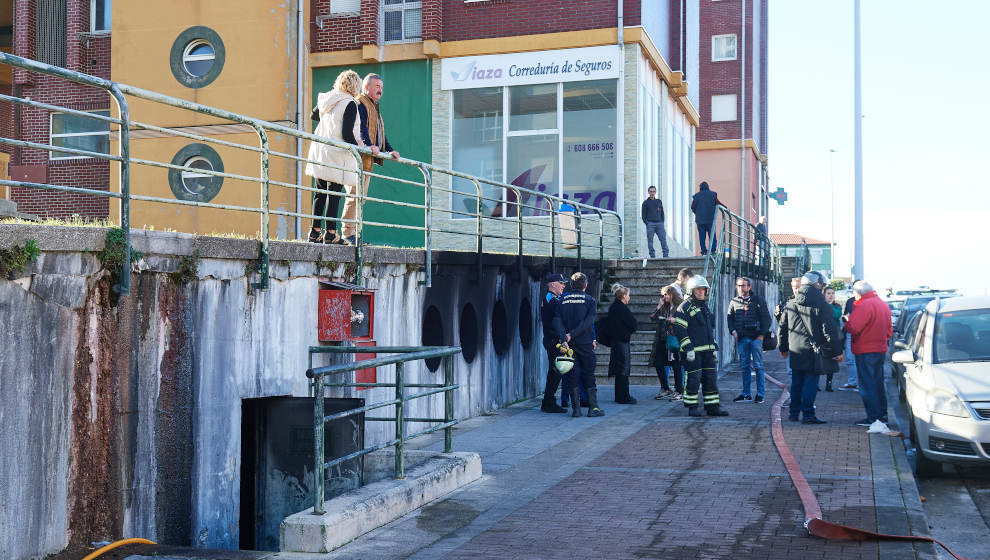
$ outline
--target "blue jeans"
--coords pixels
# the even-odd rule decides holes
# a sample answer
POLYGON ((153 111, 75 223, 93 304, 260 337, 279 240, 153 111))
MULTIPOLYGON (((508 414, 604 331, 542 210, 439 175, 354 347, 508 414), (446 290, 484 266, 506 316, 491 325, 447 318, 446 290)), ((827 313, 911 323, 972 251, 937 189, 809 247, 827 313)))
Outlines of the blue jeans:
POLYGON ((738 355, 742 377, 742 394, 745 396, 751 396, 751 371, 755 371, 756 375, 756 394, 761 397, 765 395, 765 373, 762 356, 763 352, 762 340, 754 338, 739 338, 737 345, 738 355))
POLYGON ((710 251, 714 253, 717 246, 716 236, 713 230, 713 224, 702 224, 698 223, 697 226, 699 237, 699 242, 701 249, 701 253, 704 255, 709 252, 706 246, 706 237, 710 235, 711 239, 711 247, 710 251))
POLYGON ((868 421, 872 422, 878 419, 887 418, 887 402, 884 384, 884 353, 865 353, 856 355, 855 359, 859 382, 859 391, 865 407, 868 421))
POLYGON ((653 236, 656 235, 660 241, 662 252, 662 256, 665 258, 669 256, 669 250, 666 237, 664 222, 647 222, 646 224, 647 244, 650 258, 656 258, 653 242, 653 236))
POLYGON ((844 363, 846 364, 847 372, 847 384, 854 385, 858 384, 857 368, 856 361, 851 349, 851 335, 846 332, 844 355, 844 363))
POLYGON ((815 400, 817 396, 819 375, 811 370, 803 370, 793 369, 791 375, 791 398, 789 407, 790 417, 794 419, 798 418, 799 413, 803 413, 803 419, 809 419, 815 417, 815 400))

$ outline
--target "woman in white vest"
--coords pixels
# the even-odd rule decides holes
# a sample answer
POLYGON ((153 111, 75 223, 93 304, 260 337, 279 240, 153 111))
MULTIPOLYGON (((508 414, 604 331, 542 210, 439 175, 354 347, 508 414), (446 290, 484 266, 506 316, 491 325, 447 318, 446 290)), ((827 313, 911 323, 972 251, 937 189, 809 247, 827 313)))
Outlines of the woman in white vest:
MULTIPOLYGON (((356 118, 357 110, 355 97, 361 93, 361 77, 353 70, 346 70, 337 76, 332 90, 319 94, 317 104, 319 123, 313 134, 337 141, 363 146, 360 140, 360 120, 356 118)), ((343 189, 343 185, 357 186, 358 162, 348 150, 317 142, 311 142, 305 174, 315 178, 317 189, 339 194, 343 189)), ((314 198, 313 211, 315 217, 309 236, 310 242, 348 244, 337 232, 336 221, 340 200, 340 195, 317 193, 314 198)))

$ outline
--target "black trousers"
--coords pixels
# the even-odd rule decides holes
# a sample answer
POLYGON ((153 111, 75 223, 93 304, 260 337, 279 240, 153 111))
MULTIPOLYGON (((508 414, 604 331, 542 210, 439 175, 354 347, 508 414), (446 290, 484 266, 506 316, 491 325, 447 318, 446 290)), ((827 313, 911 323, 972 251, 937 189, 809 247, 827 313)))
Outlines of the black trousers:
POLYGON ((628 402, 630 398, 629 389, 630 353, 630 343, 615 340, 611 348, 609 367, 609 376, 614 376, 615 390, 615 401, 619 403, 628 402))
POLYGON ((666 371, 666 366, 671 366, 671 375, 673 376, 675 389, 678 393, 684 393, 684 377, 685 377, 682 360, 684 355, 678 351, 669 352, 666 348, 661 345, 656 354, 654 360, 654 365, 656 372, 661 384, 661 388, 668 391, 670 388, 666 371), (672 358, 668 360, 668 354, 672 354, 672 358))
POLYGON ((586 390, 590 390, 596 388, 594 373, 596 362, 596 356, 593 348, 591 344, 576 346, 571 344, 571 348, 575 351, 573 357, 575 364, 570 375, 572 375, 572 381, 579 379, 581 383, 586 390))
POLYGON ((706 409, 719 406, 719 391, 717 385, 717 370, 713 350, 696 352, 695 361, 685 361, 686 376, 687 380, 684 396, 684 405, 688 407, 696 407, 699 403, 699 387, 703 394, 701 399, 706 409))
POLYGON ((544 347, 548 358, 548 368, 543 401, 545 405, 557 403, 554 396, 558 388, 563 377, 561 373, 557 370, 554 364, 555 360, 560 354, 558 350, 551 345, 544 343, 544 347))
MULTIPOLYGON (((332 194, 314 193, 313 215, 322 216, 329 219, 314 219, 312 227, 337 231, 336 223, 340 202, 340 195, 332 194)), ((316 179, 316 188, 322 190, 332 193, 341 193, 344 187, 340 184, 331 182, 321 179, 316 179)))

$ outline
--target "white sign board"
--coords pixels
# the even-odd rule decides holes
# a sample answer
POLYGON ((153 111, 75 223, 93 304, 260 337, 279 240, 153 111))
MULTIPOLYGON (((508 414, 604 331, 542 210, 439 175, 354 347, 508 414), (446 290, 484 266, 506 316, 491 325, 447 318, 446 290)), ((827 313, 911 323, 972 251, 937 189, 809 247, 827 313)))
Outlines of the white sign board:
POLYGON ((621 50, 617 45, 557 50, 450 58, 441 59, 441 89, 447 90, 545 83, 566 82, 617 78, 622 61, 621 50))

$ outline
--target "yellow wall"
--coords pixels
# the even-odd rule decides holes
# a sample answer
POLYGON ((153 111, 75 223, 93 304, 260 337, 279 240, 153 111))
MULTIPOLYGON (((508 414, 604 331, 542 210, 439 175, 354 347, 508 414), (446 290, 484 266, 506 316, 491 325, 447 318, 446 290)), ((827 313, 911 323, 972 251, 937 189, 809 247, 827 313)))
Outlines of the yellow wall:
MULTIPOLYGON (((196 0, 173 2, 133 0, 113 3, 111 68, 114 81, 264 120, 293 126, 296 108, 296 15, 294 2, 277 2, 269 0, 241 0, 236 3, 196 0), (221 37, 226 53, 223 70, 213 82, 196 90, 177 82, 170 68, 170 51, 179 33, 198 25, 209 27, 221 37)), ((132 227, 150 227, 197 233, 234 232, 255 236, 261 223, 255 214, 148 202, 134 202, 131 215, 132 227)), ((176 127, 228 124, 225 120, 128 97, 132 120, 163 126, 176 127)), ((169 163, 180 148, 197 140, 181 138, 132 138, 131 157, 169 163)), ((167 180, 167 170, 131 164, 131 193, 174 199, 167 180)), ((226 178, 213 203, 260 207, 258 184, 226 178)), ((221 155, 227 173, 260 177, 260 154, 208 143, 221 155)), ((295 182, 295 163, 272 156, 271 179, 291 183, 295 182)), ((271 207, 295 211, 295 193, 289 189, 272 186, 271 207)), ((270 235, 295 237, 294 219, 272 219, 270 235)), ((254 133, 212 135, 217 139, 256 147, 260 145, 254 133)), ((295 153, 295 139, 270 134, 271 149, 285 153, 295 153)), ((110 183, 116 191, 118 182, 115 174, 110 183)), ((308 207, 309 193, 303 193, 304 202, 308 207)))

